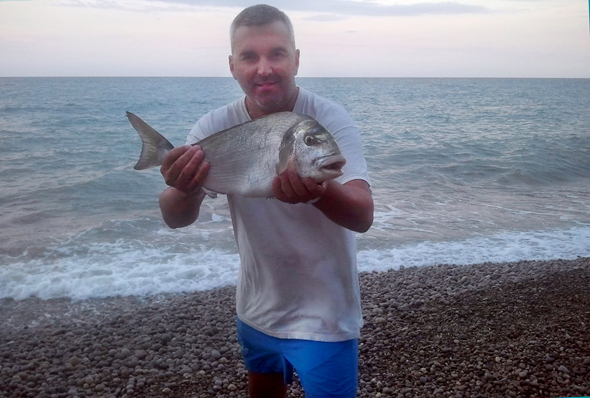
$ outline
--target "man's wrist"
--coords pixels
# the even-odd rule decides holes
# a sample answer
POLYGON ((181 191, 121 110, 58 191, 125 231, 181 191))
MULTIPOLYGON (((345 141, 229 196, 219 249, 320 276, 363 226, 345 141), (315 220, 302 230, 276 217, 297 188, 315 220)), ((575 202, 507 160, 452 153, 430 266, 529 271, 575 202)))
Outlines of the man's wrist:
POLYGON ((172 187, 171 188, 176 191, 176 194, 178 198, 184 201, 193 201, 196 199, 203 199, 206 195, 206 194, 203 189, 195 190, 197 191, 188 192, 172 187))

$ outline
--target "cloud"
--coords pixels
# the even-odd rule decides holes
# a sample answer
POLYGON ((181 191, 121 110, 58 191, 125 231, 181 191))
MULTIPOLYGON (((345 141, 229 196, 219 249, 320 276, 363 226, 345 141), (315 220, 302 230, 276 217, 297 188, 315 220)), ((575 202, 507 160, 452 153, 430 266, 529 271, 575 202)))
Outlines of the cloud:
POLYGON ((137 11, 149 11, 153 12, 168 11, 178 11, 189 10, 197 7, 189 5, 189 2, 182 1, 167 2, 169 1, 135 0, 54 0, 53 3, 58 5, 72 7, 114 10, 137 11))
POLYGON ((341 0, 330 0, 330 1, 307 3, 301 4, 297 2, 290 3, 286 3, 282 9, 293 11, 303 11, 324 12, 331 13, 332 16, 337 15, 388 16, 409 16, 432 15, 481 14, 491 12, 487 7, 463 4, 453 2, 431 3, 421 3, 401 5, 387 5, 369 2, 361 2, 341 0))
POLYGON ((343 20, 347 18, 347 16, 345 16, 334 14, 317 14, 312 16, 303 18, 301 19, 309 21, 330 22, 343 20))
MULTIPOLYGON (((267 2, 282 10, 290 12, 306 12, 317 14, 307 18, 308 20, 329 21, 340 19, 344 16, 409 16, 434 15, 481 14, 492 12, 488 7, 454 2, 424 2, 412 4, 400 4, 390 5, 369 1, 339 0, 302 0, 298 1, 286 0, 276 0, 267 2), (326 13, 329 15, 322 15, 317 13, 326 13)), ((252 0, 149 0, 141 3, 145 4, 151 4, 156 7, 168 4, 172 6, 183 5, 197 7, 220 8, 231 8, 242 9, 252 5, 252 0)), ((71 5, 81 5, 99 7, 123 7, 133 1, 111 0, 64 0, 71 5)))

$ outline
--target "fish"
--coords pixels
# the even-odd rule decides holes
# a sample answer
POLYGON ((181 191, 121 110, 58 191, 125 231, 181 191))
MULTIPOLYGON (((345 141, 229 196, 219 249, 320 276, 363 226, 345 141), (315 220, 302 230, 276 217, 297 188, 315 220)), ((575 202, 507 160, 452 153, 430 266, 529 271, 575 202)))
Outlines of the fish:
MULTIPOLYGON (((273 197, 272 184, 273 178, 288 168, 294 168, 300 177, 309 177, 319 184, 343 175, 342 167, 347 163, 333 135, 314 118, 294 112, 278 112, 233 127, 216 133, 194 144, 200 146, 205 155, 204 161, 210 163, 210 169, 203 186, 206 192, 251 197, 273 197)), ((128 119, 141 138, 142 142, 142 151, 134 169, 142 170, 161 165, 165 155, 175 147, 162 135, 133 113, 127 112, 128 119)))

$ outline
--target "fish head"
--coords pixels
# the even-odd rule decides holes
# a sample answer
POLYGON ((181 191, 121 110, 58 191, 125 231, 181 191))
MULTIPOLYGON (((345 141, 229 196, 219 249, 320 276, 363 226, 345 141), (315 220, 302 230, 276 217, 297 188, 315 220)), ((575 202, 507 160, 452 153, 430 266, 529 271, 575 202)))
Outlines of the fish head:
POLYGON ((343 174, 342 168, 346 161, 341 153, 337 143, 332 134, 316 120, 311 118, 305 118, 290 129, 284 136, 279 155, 280 160, 277 166, 277 172, 279 173, 290 167, 294 167, 300 177, 309 177, 318 183, 336 178, 343 174))

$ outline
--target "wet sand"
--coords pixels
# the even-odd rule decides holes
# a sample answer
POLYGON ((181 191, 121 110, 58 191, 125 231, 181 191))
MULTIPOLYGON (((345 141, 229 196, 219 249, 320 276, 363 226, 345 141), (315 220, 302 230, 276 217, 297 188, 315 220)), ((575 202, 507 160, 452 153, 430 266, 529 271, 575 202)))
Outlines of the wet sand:
MULTIPOLYGON (((443 265, 360 275, 365 324, 360 341, 359 397, 569 397, 590 395, 590 258, 580 258, 575 260, 527 261, 512 263, 490 263, 465 266, 443 265)), ((183 294, 84 300, 0 300, 0 397, 246 397, 247 373, 242 364, 235 333, 234 286, 209 291, 183 294)), ((289 396, 304 397, 297 380, 289 389, 289 396)))

